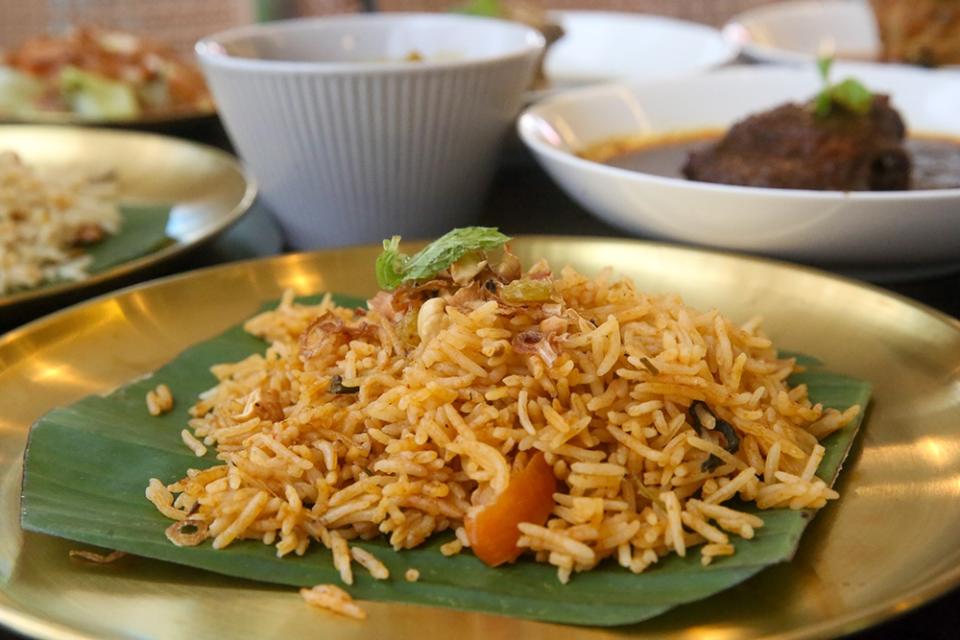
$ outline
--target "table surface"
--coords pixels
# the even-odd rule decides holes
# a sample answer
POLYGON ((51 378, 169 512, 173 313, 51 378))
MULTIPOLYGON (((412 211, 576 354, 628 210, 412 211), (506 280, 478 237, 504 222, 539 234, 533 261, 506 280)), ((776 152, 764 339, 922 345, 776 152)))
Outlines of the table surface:
MULTIPOLYGON (((592 236, 625 237, 625 233, 594 218, 560 191, 514 140, 507 147, 479 223, 498 227, 509 235, 548 233, 588 237, 592 236)), ((259 201, 246 217, 208 246, 162 266, 159 270, 137 276, 122 283, 128 284, 151 277, 232 261, 276 254, 284 250, 282 238, 269 210, 259 201)), ((954 640, 960 636, 960 588, 935 601, 889 622, 851 636, 855 640, 915 639, 920 640, 954 640)), ((927 304, 954 317, 960 317, 960 272, 927 279, 880 284, 886 289, 927 304)), ((229 144, 222 130, 216 124, 207 129, 187 132, 184 136, 228 149, 229 144)), ((0 628, 0 640, 12 640, 19 637, 0 628)), ((34 312, 16 317, 17 324, 29 321, 34 312)))

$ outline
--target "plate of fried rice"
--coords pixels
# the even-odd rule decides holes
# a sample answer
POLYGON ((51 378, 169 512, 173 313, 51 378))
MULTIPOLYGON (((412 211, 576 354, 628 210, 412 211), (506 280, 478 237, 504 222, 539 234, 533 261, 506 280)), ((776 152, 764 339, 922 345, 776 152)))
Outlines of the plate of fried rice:
POLYGON ((238 219, 250 205, 256 192, 234 159, 219 151, 189 142, 143 133, 62 127, 0 126, 0 309, 72 293, 148 268, 216 235, 238 219))
POLYGON ((0 374, 0 405, 6 410, 29 378, 28 355, 14 353, 13 339, 34 339, 53 367, 44 384, 49 393, 8 412, 12 435, 0 450, 7 471, 0 481, 0 541, 0 619, 15 628, 56 637, 53 620, 83 637, 142 635, 252 637, 272 633, 317 632, 334 637, 438 637, 454 624, 463 636, 606 637, 599 629, 545 625, 542 620, 592 626, 635 622, 627 631, 642 638, 720 632, 730 637, 817 636, 860 628, 944 592, 960 580, 951 532, 960 520, 953 490, 940 479, 960 473, 960 450, 954 430, 960 404, 944 385, 960 356, 960 327, 950 318, 875 289, 806 269, 758 260, 632 241, 526 238, 510 241, 493 229, 456 230, 420 251, 400 243, 290 256, 205 270, 139 287, 36 323, 0 341, 0 355, 12 364, 0 374), (88 326, 83 342, 45 343, 41 337, 88 326), (108 308, 129 310, 112 319, 108 308))

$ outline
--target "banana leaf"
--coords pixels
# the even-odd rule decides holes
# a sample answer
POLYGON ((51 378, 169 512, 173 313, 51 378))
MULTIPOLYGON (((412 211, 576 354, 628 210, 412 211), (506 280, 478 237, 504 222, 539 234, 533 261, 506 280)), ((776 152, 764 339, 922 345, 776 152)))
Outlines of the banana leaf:
MULTIPOLYGON (((149 378, 130 383, 106 396, 89 396, 71 406, 52 411, 33 425, 26 454, 22 502, 23 529, 247 579, 297 586, 339 582, 329 552, 316 545, 303 557, 276 558, 273 547, 247 540, 215 552, 208 542, 196 547, 177 547, 168 542, 163 531, 170 523, 143 497, 148 478, 156 477, 167 483, 180 479, 188 468, 202 468, 216 464, 213 452, 198 460, 181 442, 179 434, 187 420, 187 409, 199 393, 216 384, 208 368, 215 363, 234 361, 265 348, 265 344, 237 327, 191 348, 149 378), (160 417, 150 417, 144 403, 145 392, 162 382, 168 384, 178 402, 172 412, 160 417)), ((791 560, 812 513, 803 511, 750 509, 766 521, 753 540, 735 540, 736 554, 702 568, 695 550, 684 558, 670 556, 638 576, 609 561, 591 571, 575 575, 567 586, 558 583, 554 567, 523 559, 512 566, 489 568, 468 552, 445 558, 437 548, 452 537, 440 534, 418 549, 395 552, 384 541, 356 542, 382 560, 391 571, 391 579, 380 582, 357 570, 351 593, 358 598, 442 606, 561 623, 604 626, 622 625, 646 620, 677 605, 705 598, 742 582, 770 565, 791 560), (407 582, 402 578, 407 567, 420 571, 419 582, 407 582)), ((866 406, 870 390, 868 383, 824 371, 813 359, 805 359, 809 369, 794 380, 808 384, 812 398, 830 407, 866 406)), ((833 482, 860 426, 858 421, 826 439, 827 454, 819 472, 827 482, 833 482)), ((360 301, 339 297, 339 304, 356 304, 360 301)))
POLYGON ((119 232, 88 248, 87 252, 94 258, 89 268, 89 273, 97 273, 134 259, 144 256, 163 247, 171 241, 166 232, 170 211, 170 205, 133 205, 125 204, 121 206, 122 226, 119 232))

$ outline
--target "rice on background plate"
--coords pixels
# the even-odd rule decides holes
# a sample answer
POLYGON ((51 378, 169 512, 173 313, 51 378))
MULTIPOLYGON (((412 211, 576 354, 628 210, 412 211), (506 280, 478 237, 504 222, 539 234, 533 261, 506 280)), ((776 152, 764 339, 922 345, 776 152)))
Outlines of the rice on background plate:
POLYGON ((83 248, 120 231, 121 217, 116 179, 112 174, 91 175, 79 169, 62 169, 42 171, 26 163, 14 152, 0 152, 0 295, 56 281, 78 281, 86 278, 92 257, 84 253, 83 248))

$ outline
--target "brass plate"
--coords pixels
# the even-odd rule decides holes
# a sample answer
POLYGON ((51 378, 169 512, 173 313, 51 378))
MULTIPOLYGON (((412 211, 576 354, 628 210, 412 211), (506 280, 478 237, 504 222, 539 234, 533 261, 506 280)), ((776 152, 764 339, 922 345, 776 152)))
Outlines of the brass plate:
POLYGON ((14 150, 27 162, 39 167, 89 167, 90 171, 115 170, 118 174, 121 201, 129 203, 160 203, 173 205, 166 233, 174 242, 158 251, 92 275, 85 280, 41 287, 7 295, 0 295, 0 313, 5 308, 90 287, 153 266, 213 237, 227 228, 248 210, 256 194, 256 188, 233 156, 211 147, 183 140, 140 132, 60 126, 0 125, 0 151, 14 150))
POLYGON ((633 627, 603 630, 559 626, 457 611, 384 603, 365 603, 370 617, 364 624, 308 608, 294 590, 231 579, 169 564, 128 557, 111 566, 87 566, 67 560, 74 543, 21 531, 17 523, 20 462, 30 424, 44 412, 90 393, 101 393, 158 367, 185 348, 239 322, 289 286, 302 293, 330 290, 365 296, 373 293, 375 247, 292 255, 208 269, 139 286, 65 310, 0 338, 0 622, 28 634, 49 638, 185 638, 317 637, 332 638, 447 638, 454 628, 458 639, 667 637, 724 640, 761 637, 802 638, 832 636, 861 628, 923 603, 960 582, 960 378, 960 323, 934 311, 868 286, 780 263, 633 241, 532 237, 517 241, 514 248, 527 261, 537 255, 593 273, 608 265, 634 278, 643 290, 680 292, 698 308, 718 307, 739 321, 762 313, 768 333, 784 348, 817 355, 833 370, 872 381, 875 400, 839 483, 842 498, 821 512, 806 533, 797 557, 790 563, 772 567, 739 587, 633 627))

